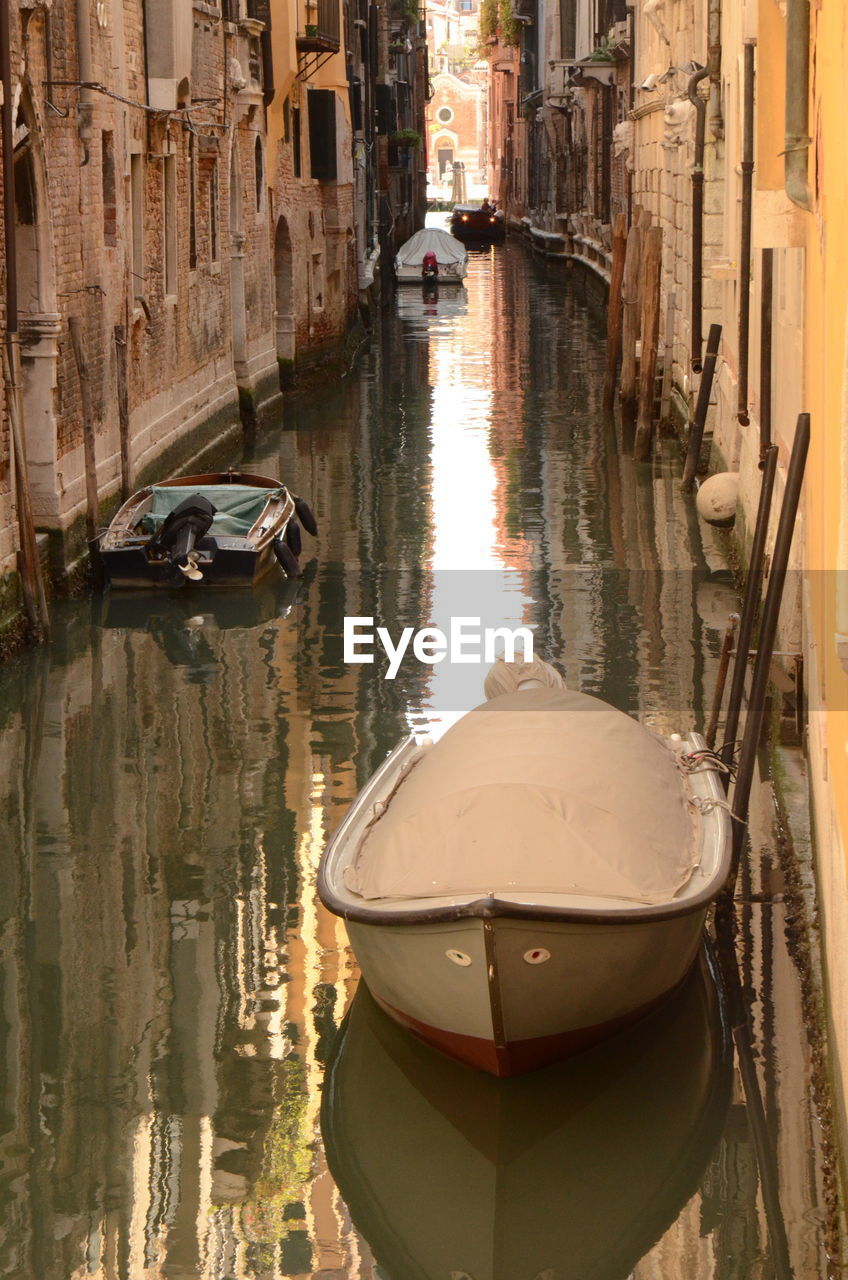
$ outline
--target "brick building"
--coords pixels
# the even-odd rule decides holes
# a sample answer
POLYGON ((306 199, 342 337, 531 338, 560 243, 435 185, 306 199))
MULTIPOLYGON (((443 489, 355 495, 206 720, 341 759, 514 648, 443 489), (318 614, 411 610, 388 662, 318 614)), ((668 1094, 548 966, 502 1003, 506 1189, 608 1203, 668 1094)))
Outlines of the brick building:
POLYGON ((485 182, 486 162, 486 137, 485 130, 486 114, 485 85, 487 77, 475 71, 466 71, 457 75, 447 72, 441 72, 432 77, 433 95, 427 109, 429 148, 429 165, 432 182, 440 182, 444 177, 446 167, 462 162, 469 180, 485 182))
MULTIPOLYGON (((358 314, 361 287, 367 292, 381 248, 385 257, 424 220, 423 151, 398 145, 398 131, 423 131, 426 55, 416 6, 360 0, 129 0, 105 5, 92 0, 13 0, 8 9, 10 69, 4 87, 14 141, 14 260, 5 279, 17 287, 22 363, 22 415, 35 526, 47 535, 52 572, 59 579, 83 561, 91 492, 85 477, 95 472, 101 523, 124 495, 153 477, 182 469, 247 425, 280 393, 280 373, 338 354, 358 314), (396 230, 379 244, 378 225, 396 230)), ((4 414, 0 482, 0 571, 4 576, 2 618, 9 622, 18 609, 17 535, 10 485, 8 424, 4 414)))

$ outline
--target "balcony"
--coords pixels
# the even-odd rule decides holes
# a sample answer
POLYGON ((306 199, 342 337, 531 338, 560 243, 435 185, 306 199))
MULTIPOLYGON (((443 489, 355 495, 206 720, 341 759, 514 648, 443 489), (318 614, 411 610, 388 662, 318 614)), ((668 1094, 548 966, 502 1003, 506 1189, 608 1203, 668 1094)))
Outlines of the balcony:
POLYGON ((307 80, 332 56, 340 50, 340 0, 307 0, 303 10, 304 16, 303 27, 296 39, 298 62, 298 78, 307 80))

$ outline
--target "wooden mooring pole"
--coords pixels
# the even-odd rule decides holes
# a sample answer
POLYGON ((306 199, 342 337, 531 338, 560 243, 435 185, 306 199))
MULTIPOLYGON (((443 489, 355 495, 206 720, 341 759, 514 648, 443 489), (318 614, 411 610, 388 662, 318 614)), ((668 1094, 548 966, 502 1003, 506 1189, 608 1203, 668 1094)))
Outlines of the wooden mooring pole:
POLYGON ((604 407, 609 410, 614 404, 616 373, 621 344, 622 320, 622 289, 628 236, 627 231, 626 214, 619 213, 616 219, 613 235, 611 273, 608 309, 608 334, 606 371, 603 398, 604 407))
POLYGON ((620 397, 623 414, 632 418, 635 414, 637 399, 637 362, 636 351, 641 317, 640 296, 641 241, 642 237, 641 222, 642 210, 636 206, 633 215, 633 219, 627 239, 622 284, 622 317, 620 397))
POLYGON ((722 331, 722 325, 712 324, 710 328, 694 419, 691 425, 686 459, 684 465, 682 488, 684 492, 691 492, 698 467, 703 437, 722 331))
POLYGON ((644 233, 643 246, 643 276, 642 345, 639 376, 639 394, 637 427, 634 448, 634 458, 642 462, 650 457, 653 437, 656 372, 658 348, 661 293, 661 274, 663 234, 661 227, 652 227, 644 233))
POLYGON ((749 653, 762 591, 766 542, 777 463, 778 447, 773 444, 768 446, 764 455, 760 494, 750 554, 748 571, 736 644, 736 651, 724 731, 725 745, 720 751, 728 765, 732 761, 744 693, 749 653))
MULTIPOLYGON (((732 894, 737 874, 746 827, 750 794, 763 719, 771 664, 792 538, 795 526, 810 437, 810 414, 802 413, 798 417, 772 556, 760 628, 743 739, 732 802, 732 811, 735 819, 733 835, 733 857, 726 893, 732 894)), ((737 643, 737 662, 746 660, 746 652, 737 643)))

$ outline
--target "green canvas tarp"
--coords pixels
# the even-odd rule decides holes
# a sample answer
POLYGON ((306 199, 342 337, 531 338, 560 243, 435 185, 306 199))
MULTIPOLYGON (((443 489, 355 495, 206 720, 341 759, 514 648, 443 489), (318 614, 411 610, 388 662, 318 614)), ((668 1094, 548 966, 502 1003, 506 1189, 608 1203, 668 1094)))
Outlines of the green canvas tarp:
POLYGON ((150 511, 143 520, 145 532, 154 533, 166 517, 183 502, 197 493, 207 499, 217 510, 210 531, 210 535, 235 536, 245 536, 257 520, 269 500, 278 497, 283 489, 258 489, 253 486, 233 484, 203 486, 196 490, 178 486, 152 486, 152 503, 150 511))

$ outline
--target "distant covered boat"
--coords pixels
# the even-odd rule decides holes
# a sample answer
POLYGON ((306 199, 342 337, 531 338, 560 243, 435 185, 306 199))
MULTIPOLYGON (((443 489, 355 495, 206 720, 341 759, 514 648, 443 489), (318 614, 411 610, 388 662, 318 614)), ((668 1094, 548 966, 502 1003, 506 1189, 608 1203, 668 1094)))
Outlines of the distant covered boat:
POLYGON ((313 514, 303 499, 293 496, 280 481, 263 476, 229 470, 175 478, 151 485, 135 493, 121 508, 99 539, 98 546, 104 577, 115 587, 175 587, 191 581, 211 586, 254 585, 278 562, 289 578, 300 575, 301 526, 314 535, 317 531, 313 514))
POLYGON ((644 1016, 682 982, 698 953, 707 909, 726 880, 730 857, 729 820, 721 784, 698 735, 661 739, 628 716, 596 698, 539 682, 553 669, 534 663, 529 679, 519 680, 514 665, 498 663, 489 677, 490 700, 461 718, 435 745, 409 738, 395 749, 359 796, 327 848, 319 872, 319 894, 327 907, 344 918, 365 981, 379 1004, 397 1021, 446 1053, 497 1075, 515 1075, 585 1048, 644 1016))
POLYGON ((478 242, 500 243, 505 239, 506 231, 505 217, 502 211, 475 205, 456 204, 450 218, 451 232, 455 238, 478 242))
POLYGON ((414 234, 401 248, 396 257, 396 276, 399 283, 422 284, 424 259, 427 254, 434 254, 438 265, 437 284, 461 284, 467 272, 468 254, 462 245, 448 232, 437 228, 426 228, 414 234))

